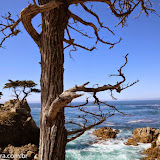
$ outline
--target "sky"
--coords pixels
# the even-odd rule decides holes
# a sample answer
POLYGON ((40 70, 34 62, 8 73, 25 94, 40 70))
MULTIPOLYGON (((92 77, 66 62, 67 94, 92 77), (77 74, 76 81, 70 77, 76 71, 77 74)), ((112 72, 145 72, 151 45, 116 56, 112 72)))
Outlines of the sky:
MULTIPOLYGON (((122 28, 121 26, 115 27, 119 20, 113 16, 107 6, 101 3, 94 3, 93 9, 99 16, 104 25, 110 27, 115 32, 115 36, 103 29, 100 31, 100 35, 104 40, 114 42, 118 41, 121 36, 123 39, 119 44, 115 45, 113 49, 110 50, 108 45, 98 43, 96 47, 97 49, 91 52, 80 49, 77 51, 71 53, 72 59, 69 54, 70 48, 66 49, 64 53, 65 57, 64 70, 64 89, 68 89, 75 85, 81 85, 89 81, 91 83, 87 86, 92 86, 95 84, 99 84, 99 86, 106 84, 113 84, 121 79, 114 77, 109 77, 110 74, 116 74, 118 69, 123 65, 125 61, 124 56, 129 52, 128 63, 123 70, 123 72, 126 77, 126 84, 139 80, 139 82, 133 86, 123 91, 119 94, 114 92, 114 96, 119 100, 149 100, 160 99, 160 54, 160 18, 154 14, 150 14, 148 18, 143 14, 139 17, 135 19, 134 17, 138 14, 139 8, 128 18, 128 26, 122 28)), ((5 49, 0 48, 0 89, 3 93, 0 103, 2 103, 12 98, 12 90, 7 89, 3 89, 5 83, 7 83, 8 79, 17 80, 32 80, 38 84, 36 88, 40 88, 40 77, 41 71, 39 61, 40 63, 40 54, 39 49, 37 46, 24 29, 21 23, 19 26, 22 32, 18 36, 7 39, 5 43, 4 42, 5 49)), ((10 0, 1 1, 0 11, 0 15, 3 15, 9 11, 15 19, 19 12, 28 5, 28 0, 23 1, 19 0, 10 1, 10 0)), ((70 10, 77 15, 86 20, 91 21, 98 25, 96 19, 88 14, 80 7, 74 5, 69 8, 70 10)), ((71 35, 75 40, 76 43, 92 47, 95 43, 95 39, 88 39, 83 37, 79 34, 71 31, 71 35)), ((33 94, 28 97, 28 102, 40 102, 40 94, 33 94)), ((98 94, 101 100, 112 100, 109 92, 104 92, 99 94, 98 94)), ((37 30, 40 31, 40 27, 36 27, 41 23, 41 16, 39 15, 32 21, 37 30)), ((92 28, 83 26, 84 25, 77 25, 90 35, 93 36, 93 32, 92 28)), ((79 101, 85 101, 85 96, 76 100, 79 101)), ((158 10, 160 6, 154 6, 158 10)))

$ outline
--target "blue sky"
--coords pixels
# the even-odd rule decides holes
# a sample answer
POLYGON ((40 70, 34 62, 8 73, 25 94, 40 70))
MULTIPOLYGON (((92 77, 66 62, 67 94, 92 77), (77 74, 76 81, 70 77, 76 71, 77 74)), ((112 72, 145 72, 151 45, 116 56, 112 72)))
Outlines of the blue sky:
MULTIPOLYGON (((109 26, 116 34, 115 36, 104 30, 100 31, 100 35, 105 40, 113 42, 117 41, 121 37, 124 39, 112 49, 109 51, 109 46, 99 43, 97 44, 97 50, 90 52, 80 49, 72 54, 73 59, 70 58, 69 53, 69 49, 65 49, 65 62, 64 66, 65 70, 64 75, 64 89, 72 88, 75 84, 80 85, 90 80, 90 86, 97 84, 103 85, 106 84, 114 84, 118 79, 114 77, 108 78, 109 74, 114 74, 125 61, 124 56, 129 53, 127 66, 123 69, 128 83, 138 80, 139 78, 140 82, 133 86, 121 92, 121 94, 115 93, 113 94, 120 100, 133 100, 156 99, 160 99, 160 71, 159 73, 160 65, 160 18, 153 14, 148 17, 148 18, 143 14, 137 19, 132 18, 138 13, 138 9, 132 14, 128 20, 128 27, 121 28, 121 26, 113 27, 118 23, 118 19, 113 16, 109 10, 107 10, 107 6, 100 3, 95 3, 93 8, 98 14, 104 25, 109 26)), ((4 44, 7 49, 0 49, 0 91, 2 91, 4 95, 0 101, 3 102, 12 98, 11 96, 12 92, 11 90, 3 89, 4 84, 6 83, 8 79, 17 80, 34 80, 40 88, 39 82, 40 78, 40 54, 37 46, 23 28, 22 23, 18 27, 23 31, 18 36, 8 39, 4 44)), ((3 15, 9 11, 16 17, 23 8, 27 6, 28 1, 15 0, 12 2, 9 0, 1 1, 0 11, 0 15, 3 15)), ((85 12, 81 7, 71 6, 70 10, 85 19, 93 22, 97 24, 96 20, 85 12)), ((71 34, 77 43, 84 44, 92 47, 96 39, 90 40, 82 37, 78 34, 72 31, 71 34)), ((40 102, 40 94, 33 94, 28 99, 29 102, 40 102)), ((112 100, 107 91, 98 95, 104 100, 112 100)), ((39 14, 33 21, 35 27, 37 27, 41 19, 39 14)), ((92 28, 78 25, 91 35, 93 32, 92 28)), ((83 97, 76 101, 84 101, 83 97)))

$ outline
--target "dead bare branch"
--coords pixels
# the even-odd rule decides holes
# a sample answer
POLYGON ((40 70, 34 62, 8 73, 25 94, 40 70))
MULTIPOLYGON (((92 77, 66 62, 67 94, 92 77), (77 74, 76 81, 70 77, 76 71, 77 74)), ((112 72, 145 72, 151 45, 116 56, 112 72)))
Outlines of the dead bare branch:
MULTIPOLYGON (((155 10, 152 7, 152 2, 151 4, 150 0, 123 0, 125 1, 118 0, 114 0, 112 3, 111 0, 67 0, 68 4, 78 4, 76 3, 84 4, 84 2, 102 2, 108 4, 109 7, 114 15, 120 19, 120 22, 115 26, 119 26, 117 25, 122 24, 122 27, 127 25, 126 22, 128 17, 134 10, 138 5, 141 5, 141 10, 140 12, 144 11, 146 14, 147 17, 150 14, 147 12, 154 12, 155 14, 155 10)), ((87 8, 85 7, 87 6, 83 5, 84 9, 89 13, 96 17, 97 18, 96 14, 87 8)), ((98 17, 97 21, 99 19, 98 17)))
POLYGON ((72 100, 81 96, 83 96, 83 94, 78 94, 74 92, 71 92, 65 91, 61 94, 54 100, 49 108, 49 109, 47 108, 45 109, 49 111, 45 113, 47 113, 46 117, 48 117, 48 119, 53 120, 56 116, 60 109, 64 107, 72 101, 72 100))
POLYGON ((10 37, 16 36, 20 31, 19 29, 15 28, 13 30, 12 26, 16 23, 17 24, 20 22, 18 21, 15 22, 11 17, 11 13, 8 12, 8 15, 2 16, 1 16, 6 22, 6 24, 1 21, 0 26, 0 31, 4 36, 2 39, 1 44, 0 42, 0 47, 2 47, 5 40, 10 37), (8 29, 12 32, 7 35, 6 33, 3 32, 8 29))
POLYGON ((97 85, 96 85, 92 87, 85 87, 90 83, 88 82, 80 86, 76 86, 72 88, 65 91, 56 98, 56 100, 54 100, 46 113, 49 113, 46 115, 48 120, 51 121, 55 118, 60 109, 64 107, 70 107, 74 108, 77 107, 79 110, 80 111, 84 113, 82 116, 79 116, 77 117, 83 120, 83 124, 77 123, 78 122, 68 121, 67 123, 76 125, 80 127, 81 128, 76 130, 70 131, 68 131, 67 135, 74 135, 74 136, 68 139, 68 142, 75 139, 81 135, 86 131, 92 128, 93 127, 98 125, 102 123, 108 118, 114 115, 114 112, 117 112, 123 115, 127 115, 126 114, 118 110, 115 106, 111 105, 110 105, 105 102, 100 101, 96 94, 99 92, 103 91, 107 91, 107 90, 111 91, 111 94, 115 89, 115 91, 120 93, 123 90, 137 83, 138 81, 131 83, 130 85, 128 84, 124 87, 123 83, 127 80, 122 72, 122 70, 126 65, 128 61, 128 53, 125 57, 125 62, 120 68, 118 71, 118 74, 112 75, 110 76, 118 76, 122 77, 122 80, 118 82, 114 85, 109 85, 111 84, 101 86, 97 85), (77 105, 77 106, 68 105, 72 100, 79 97, 83 95, 84 94, 77 94, 77 92, 83 92, 92 93, 92 97, 94 98, 94 105, 95 103, 98 107, 98 112, 95 113, 89 110, 87 110, 83 107, 87 104, 88 104, 88 98, 87 98, 85 103, 83 104, 77 105), (113 109, 113 113, 108 112, 104 114, 101 108, 101 104, 102 105, 105 107, 109 107, 113 109), (87 125, 88 121, 86 116, 89 115, 96 121, 94 123, 88 126, 87 125))
POLYGON ((66 124, 73 124, 81 127, 82 128, 84 127, 79 123, 74 122, 71 120, 65 123, 66 124))
POLYGON ((52 1, 44 5, 40 5, 38 6, 35 1, 36 0, 33 0, 34 4, 30 4, 25 8, 21 11, 20 16, 20 18, 16 21, 15 21, 11 18, 11 14, 9 12, 8 14, 10 15, 6 16, 2 16, 2 18, 7 20, 7 25, 6 25, 1 22, 0 26, 4 27, 2 28, 1 28, 0 32, 2 32, 5 36, 2 40, 0 46, 1 47, 2 47, 3 42, 8 38, 12 36, 16 36, 20 31, 16 29, 17 25, 22 21, 23 25, 26 30, 36 43, 39 46, 40 36, 35 29, 32 24, 32 18, 34 18, 37 14, 42 13, 46 11, 48 11, 58 7, 62 4, 62 2, 58 2, 52 1), (7 35, 4 34, 5 29, 6 30, 9 29, 10 31, 11 32, 7 35))
MULTIPOLYGON (((68 47, 72 45, 73 47, 77 46, 75 47, 79 47, 86 50, 91 51, 95 49, 95 47, 89 48, 87 48, 84 46, 74 43, 74 39, 68 40, 64 38, 64 42, 70 45, 66 46, 68 47)), ((65 46, 65 48, 66 48, 66 47, 65 46)), ((76 51, 76 50, 75 49, 75 51, 76 51)))
POLYGON ((94 37, 90 37, 89 35, 86 34, 88 33, 84 33, 77 29, 68 24, 68 28, 69 27, 82 35, 88 37, 88 38, 92 38, 94 37))
POLYGON ((77 133, 81 132, 85 133, 84 132, 96 126, 101 124, 102 123, 108 118, 113 116, 115 114, 112 114, 106 117, 104 117, 98 122, 93 124, 81 129, 67 132, 67 134, 68 136, 73 134, 77 134, 77 133))
POLYGON ((93 23, 85 21, 81 18, 78 16, 74 14, 69 11, 68 10, 70 17, 71 17, 75 20, 83 24, 84 25, 92 27, 94 31, 94 33, 97 39, 96 43, 99 41, 105 44, 111 45, 110 49, 114 47, 115 44, 119 43, 122 39, 120 38, 121 39, 117 42, 113 43, 105 41, 102 40, 99 36, 98 32, 99 30, 98 29, 93 23))
POLYGON ((102 123, 107 119, 106 118, 102 119, 102 120, 87 127, 77 130, 67 132, 67 134, 68 136, 73 134, 77 134, 77 133, 86 131, 94 127, 95 126, 96 126, 102 123))
MULTIPOLYGON (((1 23, 0 24, 1 28, 0 32, 4 35, 0 44, 0 48, 6 39, 10 37, 15 36, 20 32, 20 30, 16 28, 19 23, 22 22, 26 30, 30 35, 36 43, 39 46, 40 36, 37 32, 33 26, 31 22, 34 17, 39 13, 40 13, 52 10, 52 9, 57 8, 62 4, 62 2, 58 2, 52 1, 44 5, 37 5, 35 0, 33 0, 33 4, 29 4, 27 7, 22 10, 20 16, 17 21, 14 21, 11 17, 11 13, 7 13, 10 15, 6 16, 2 16, 3 19, 7 20, 7 24, 1 23), (3 32, 7 30, 8 30, 7 34, 3 32)), ((87 8, 84 4, 84 2, 91 2, 89 1, 96 2, 103 2, 107 4, 111 10, 114 15, 120 19, 120 21, 116 26, 122 23, 122 27, 126 25, 126 21, 128 17, 139 4, 141 5, 141 10, 138 16, 140 15, 143 10, 146 14, 147 17, 149 13, 149 12, 153 12, 156 14, 155 10, 153 9, 152 8, 152 3, 148 0, 147 1, 143 0, 127 0, 123 1, 119 0, 114 0, 112 3, 111 0, 67 0, 68 5, 80 3, 84 10, 94 16, 97 20, 101 28, 105 28, 109 30, 110 32, 114 34, 108 27, 104 26, 103 25, 99 18, 97 14, 90 9, 87 8)), ((118 42, 113 43, 105 41, 100 38, 98 33, 98 29, 93 23, 85 21, 76 15, 72 13, 69 10, 69 14, 71 18, 73 18, 74 22, 78 21, 79 22, 87 26, 89 26, 93 28, 97 39, 96 43, 99 41, 103 43, 111 45, 110 49, 111 48, 116 44, 120 42, 121 38, 118 42)), ((76 44, 74 44, 74 46, 72 50, 73 51, 77 50, 75 46, 85 49, 87 48, 87 50, 92 51, 93 47, 90 50, 86 47, 76 44)), ((86 34, 85 34, 71 26, 68 26, 84 36, 91 38, 86 34)), ((73 44, 69 44, 67 47, 71 46, 73 44)))
POLYGON ((77 134, 77 135, 72 137, 68 139, 67 138, 67 143, 74 140, 84 134, 85 131, 83 131, 77 134))
POLYGON ((66 107, 74 108, 83 107, 81 106, 86 106, 87 105, 89 101, 87 100, 90 98, 86 98, 86 102, 83 104, 82 104, 75 106, 67 105, 66 107))
POLYGON ((102 114, 98 114, 87 111, 82 107, 77 108, 82 112, 85 112, 83 113, 89 114, 93 116, 100 117, 102 116, 102 114))
MULTIPOLYGON (((74 60, 71 55, 71 52, 76 51, 77 51, 77 47, 84 49, 88 51, 91 51, 95 49, 95 47, 89 48, 86 47, 78 44, 74 43, 75 40, 71 38, 71 36, 68 28, 66 28, 66 32, 68 36, 69 40, 68 40, 64 38, 64 42, 68 44, 65 48, 64 46, 64 49, 69 48, 67 47, 73 46, 73 50, 72 48, 69 52, 70 58, 72 58, 74 60)), ((82 33, 69 25, 69 27, 81 33, 82 34, 84 33, 82 33)))
POLYGON ((103 26, 103 24, 104 23, 100 22, 99 16, 94 12, 90 9, 87 8, 84 4, 85 3, 80 3, 81 5, 84 9, 86 11, 92 15, 96 18, 101 28, 105 28, 106 29, 114 35, 115 35, 113 31, 110 29, 108 28, 110 27, 103 26))

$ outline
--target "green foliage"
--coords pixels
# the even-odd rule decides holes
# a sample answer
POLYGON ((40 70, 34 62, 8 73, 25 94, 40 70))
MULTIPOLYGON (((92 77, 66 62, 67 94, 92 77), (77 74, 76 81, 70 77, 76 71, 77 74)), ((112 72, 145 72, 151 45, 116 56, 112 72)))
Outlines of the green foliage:
POLYGON ((4 87, 4 89, 8 88, 11 89, 9 88, 13 89, 13 91, 15 95, 15 96, 19 101, 20 99, 20 95, 24 94, 22 95, 24 95, 22 99, 23 100, 28 96, 29 96, 31 92, 39 93, 41 92, 40 89, 34 88, 32 88, 36 86, 37 84, 34 82, 30 80, 26 81, 28 80, 24 80, 20 81, 20 80, 13 81, 9 79, 9 81, 8 79, 9 83, 6 83, 4 87))
POLYGON ((4 87, 5 88, 14 88, 21 87, 25 87, 28 88, 26 87, 30 88, 35 87, 37 84, 30 80, 29 81, 23 80, 24 81, 15 80, 17 81, 7 80, 11 83, 6 83, 4 87))
POLYGON ((3 95, 1 91, 0 94, 0 99, 2 95, 3 95))
POLYGON ((39 89, 33 88, 32 87, 31 92, 40 93, 42 91, 39 89))

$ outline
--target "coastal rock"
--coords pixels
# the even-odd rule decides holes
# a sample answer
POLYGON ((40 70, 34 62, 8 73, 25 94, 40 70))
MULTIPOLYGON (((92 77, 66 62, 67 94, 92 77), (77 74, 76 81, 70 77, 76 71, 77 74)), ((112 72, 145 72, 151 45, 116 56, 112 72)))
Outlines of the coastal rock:
POLYGON ((156 141, 152 141, 151 144, 151 148, 157 147, 156 146, 156 141))
POLYGON ((137 142, 133 139, 128 139, 128 141, 124 144, 129 145, 131 145, 138 146, 137 142))
POLYGON ((30 109, 28 104, 27 101, 23 101, 25 102, 22 104, 14 100, 9 100, 11 101, 6 102, 0 111, 0 147, 4 148, 10 144, 17 147, 27 144, 31 143, 37 145, 39 144, 39 128, 37 127, 35 122, 32 117, 30 113, 30 109), (25 114, 22 112, 13 112, 14 109, 25 109, 27 114, 25 114))
POLYGON ((30 111, 31 111, 29 106, 25 98, 22 102, 22 100, 12 99, 14 100, 10 100, 4 103, 4 104, 1 108, 2 110, 9 111, 21 114, 28 116, 32 115, 30 113, 30 111))
POLYGON ((160 133, 156 141, 152 141, 151 146, 152 147, 148 149, 143 152, 143 154, 147 155, 147 157, 142 158, 145 160, 156 160, 154 159, 160 160, 160 133))
POLYGON ((27 144, 29 145, 25 145, 20 147, 15 147, 11 145, 9 145, 4 149, 2 153, 7 155, 8 154, 13 155, 17 155, 21 156, 21 158, 19 157, 15 157, 14 160, 18 160, 21 159, 26 160, 24 159, 31 160, 35 157, 34 156, 38 153, 38 147, 36 145, 32 144, 27 144))
POLYGON ((111 138, 116 138, 116 134, 117 135, 119 131, 117 130, 113 130, 112 128, 108 127, 104 127, 102 128, 101 128, 97 130, 93 131, 93 134, 97 136, 98 137, 103 140, 111 138))
POLYGON ((156 141, 158 136, 159 136, 160 132, 160 130, 158 129, 154 129, 150 127, 145 127, 147 128, 138 128, 133 131, 133 139, 138 142, 145 143, 151 143, 152 141, 156 141))
POLYGON ((147 156, 141 159, 146 160, 160 160, 160 130, 158 129, 154 129, 150 127, 145 127, 147 128, 138 128, 133 131, 133 139, 128 139, 128 143, 127 141, 126 145, 134 145, 135 143, 135 146, 137 142, 146 143, 151 143, 151 148, 148 149, 143 152, 144 156, 145 155, 147 156))
POLYGON ((8 100, 10 101, 6 101, 2 107, 7 110, 8 108, 8 110, 14 107, 14 105, 17 100, 8 100))
POLYGON ((157 160, 155 159, 160 160, 160 147, 157 146, 153 148, 150 148, 144 151, 143 154, 146 155, 148 156, 146 157, 144 157, 143 160, 157 160))
POLYGON ((160 133, 159 135, 156 142, 156 146, 159 146, 160 148, 160 133))

